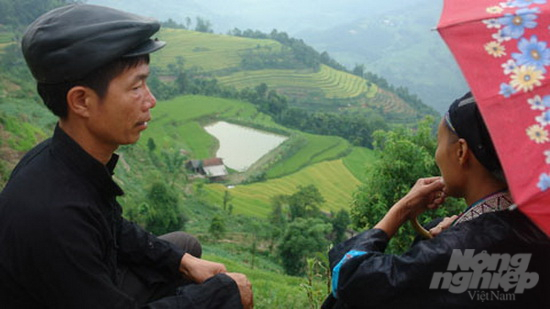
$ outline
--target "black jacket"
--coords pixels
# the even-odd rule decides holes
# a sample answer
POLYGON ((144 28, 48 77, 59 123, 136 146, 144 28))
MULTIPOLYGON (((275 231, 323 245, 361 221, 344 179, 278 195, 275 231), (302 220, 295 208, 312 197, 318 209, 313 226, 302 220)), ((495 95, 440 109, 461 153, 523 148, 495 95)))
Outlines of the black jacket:
MULTIPOLYGON (((448 229, 433 239, 420 241, 414 244, 409 251, 401 255, 383 254, 389 239, 382 230, 377 229, 369 230, 340 244, 331 250, 329 254, 331 268, 335 267, 349 251, 355 250, 358 254, 341 265, 335 291, 336 297, 332 294, 326 299, 323 308, 467 308, 489 307, 510 308, 550 308, 550 239, 531 223, 519 210, 490 213, 448 229), (473 270, 470 266, 474 259, 481 262, 488 261, 481 257, 485 252, 489 256, 496 257, 506 253, 511 257, 521 257, 517 254, 527 254, 531 256, 526 273, 538 273, 539 281, 534 287, 517 294, 515 288, 506 291, 501 287, 484 289, 482 285, 470 282, 465 291, 452 294, 437 276, 444 274, 453 280, 451 284, 459 288, 462 277, 471 275, 473 270), (453 249, 459 249, 461 254, 467 257, 467 249, 474 249, 472 257, 464 258, 466 262, 454 271, 449 270, 453 249), (433 280, 437 284, 430 289, 433 280)), ((488 278, 495 278, 489 268, 481 268, 488 278)), ((502 282, 497 278, 495 283, 502 282)))
MULTIPOLYGON (((2 308, 136 308, 136 302, 118 288, 119 280, 118 265, 123 264, 129 266, 138 265, 147 272, 143 276, 149 283, 164 282, 182 277, 178 270, 181 258, 185 252, 145 231, 138 226, 122 218, 122 208, 115 199, 124 193, 111 177, 117 160, 116 154, 106 167, 93 158, 57 126, 54 136, 32 149, 15 168, 6 186, 0 195, 0 303, 2 308)), ((219 308, 219 303, 228 304, 227 308, 241 308, 238 289, 233 280, 224 275, 218 275, 201 285, 191 285, 178 296, 162 299, 147 306, 151 308, 219 308)))

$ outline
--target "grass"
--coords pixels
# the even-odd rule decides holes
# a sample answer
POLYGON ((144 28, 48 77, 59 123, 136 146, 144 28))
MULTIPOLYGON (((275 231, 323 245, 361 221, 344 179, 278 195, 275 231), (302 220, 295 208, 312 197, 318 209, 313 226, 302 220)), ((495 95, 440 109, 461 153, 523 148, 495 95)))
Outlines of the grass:
POLYGON ((267 178, 274 178, 283 176, 298 171, 299 169, 311 164, 335 158, 342 157, 351 147, 349 143, 342 138, 333 136, 323 136, 304 133, 300 136, 301 142, 299 150, 289 158, 274 165, 267 173, 267 178))
POLYGON ((188 67, 196 66, 201 68, 206 71, 214 71, 237 67, 241 64, 241 54, 247 50, 262 49, 267 49, 276 51, 281 49, 281 44, 272 40, 264 40, 236 37, 226 35, 212 34, 179 29, 163 28, 158 35, 160 39, 170 43, 166 47, 156 53, 152 54, 153 62, 157 66, 165 67, 171 63, 176 63, 177 57, 181 56, 184 60, 184 64, 188 67))
POLYGON ((369 168, 376 159, 376 156, 373 150, 367 148, 361 147, 354 147, 350 154, 343 158, 343 163, 348 169, 357 179, 364 180, 366 176, 366 173, 369 168))
MULTIPOLYGON (((289 195, 296 192, 298 186, 306 186, 311 184, 315 185, 326 200, 322 207, 323 211, 336 211, 340 209, 348 209, 350 204, 353 192, 360 183, 360 182, 346 167, 341 159, 338 160, 326 161, 311 165, 293 174, 283 177, 256 183, 236 186, 230 190, 235 213, 240 214, 265 218, 271 212, 271 197, 278 195, 289 195)), ((208 199, 212 204, 221 205, 224 192, 228 189, 222 184, 208 184, 206 188, 208 199)))
MULTIPOLYGON (((253 286, 255 309, 268 308, 302 309, 308 307, 308 303, 307 296, 304 290, 300 285, 305 282, 305 278, 294 277, 273 272, 257 269, 251 269, 241 262, 238 262, 234 259, 226 258, 219 255, 219 253, 212 255, 207 252, 203 256, 205 259, 225 264, 229 272, 237 272, 244 273, 250 281, 253 286)), ((318 281, 319 289, 322 284, 318 281)))

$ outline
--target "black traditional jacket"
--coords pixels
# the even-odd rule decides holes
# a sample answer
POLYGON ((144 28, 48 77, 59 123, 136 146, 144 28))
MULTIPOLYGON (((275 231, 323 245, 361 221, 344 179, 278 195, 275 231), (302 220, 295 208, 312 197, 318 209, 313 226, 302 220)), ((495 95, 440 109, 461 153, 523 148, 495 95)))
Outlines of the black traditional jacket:
MULTIPOLYGON (((330 265, 333 270, 333 293, 327 297, 322 308, 523 308, 550 308, 550 239, 518 210, 505 210, 486 214, 447 229, 433 239, 418 241, 406 252, 400 255, 384 254, 389 239, 383 230, 377 229, 368 230, 334 247, 329 254, 330 265), (523 279, 539 279, 533 287, 522 289, 517 282, 521 275, 523 279)), ((526 287, 536 282, 531 280, 529 284, 521 284, 526 287)))
MULTIPOLYGON (((124 193, 111 177, 117 160, 116 154, 106 166, 93 158, 57 126, 53 137, 43 142, 27 153, 14 170, 9 181, 0 195, 0 303, 2 308, 135 308, 138 304, 119 288, 119 265, 139 266, 141 277, 149 284, 167 281, 182 277, 178 269, 184 252, 171 244, 158 238, 123 218, 121 207, 115 199, 124 193)), ((149 308, 241 308, 238 289, 233 280, 224 275, 218 275, 201 285, 190 285, 178 295, 149 304, 149 308)))

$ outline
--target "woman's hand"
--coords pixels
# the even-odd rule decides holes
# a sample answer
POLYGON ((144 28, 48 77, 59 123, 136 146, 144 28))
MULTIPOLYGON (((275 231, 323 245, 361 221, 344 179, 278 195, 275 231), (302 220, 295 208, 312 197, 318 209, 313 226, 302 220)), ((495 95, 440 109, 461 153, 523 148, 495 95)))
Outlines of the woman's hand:
POLYGON ((407 214, 408 220, 416 217, 428 209, 436 209, 445 201, 444 184, 441 177, 431 177, 429 178, 424 178, 418 179, 414 186, 411 189, 395 206, 402 207, 407 214))
POLYGON ((444 184, 440 177, 431 177, 429 178, 420 178, 406 195, 394 205, 392 207, 384 217, 374 228, 383 229, 390 238, 391 238, 402 224, 408 220, 416 217, 427 209, 435 209, 445 201, 444 184))
POLYGON ((450 217, 445 217, 440 223, 433 228, 429 230, 429 231, 432 236, 436 236, 446 229, 450 227, 451 225, 458 217, 457 215, 454 215, 450 217))

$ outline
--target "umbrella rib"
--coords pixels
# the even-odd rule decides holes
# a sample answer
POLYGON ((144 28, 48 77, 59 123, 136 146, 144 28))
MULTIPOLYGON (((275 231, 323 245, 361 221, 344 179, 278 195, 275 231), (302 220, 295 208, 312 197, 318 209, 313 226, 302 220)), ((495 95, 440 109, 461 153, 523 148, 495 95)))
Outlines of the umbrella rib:
POLYGON ((460 21, 453 22, 455 21, 449 22, 448 21, 443 25, 442 26, 440 21, 439 25, 434 28, 437 30, 449 28, 466 24, 474 22, 481 22, 484 20, 488 19, 489 18, 480 17, 479 18, 471 19, 460 21))

